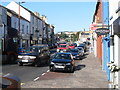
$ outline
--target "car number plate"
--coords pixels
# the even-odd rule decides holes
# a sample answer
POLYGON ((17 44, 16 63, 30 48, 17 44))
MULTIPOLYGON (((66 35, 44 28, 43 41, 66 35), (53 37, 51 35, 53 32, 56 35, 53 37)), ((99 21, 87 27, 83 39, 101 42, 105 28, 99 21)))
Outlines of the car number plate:
POLYGON ((55 68, 64 68, 64 66, 55 66, 55 68))
POLYGON ((28 62, 28 60, 22 60, 22 62, 28 62))

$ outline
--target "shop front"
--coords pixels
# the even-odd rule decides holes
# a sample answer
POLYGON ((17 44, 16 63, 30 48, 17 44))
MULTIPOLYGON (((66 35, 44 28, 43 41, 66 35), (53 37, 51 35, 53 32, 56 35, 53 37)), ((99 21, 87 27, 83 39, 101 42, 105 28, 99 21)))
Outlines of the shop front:
POLYGON ((30 40, 29 35, 25 34, 22 34, 22 48, 28 48, 30 45, 30 40))

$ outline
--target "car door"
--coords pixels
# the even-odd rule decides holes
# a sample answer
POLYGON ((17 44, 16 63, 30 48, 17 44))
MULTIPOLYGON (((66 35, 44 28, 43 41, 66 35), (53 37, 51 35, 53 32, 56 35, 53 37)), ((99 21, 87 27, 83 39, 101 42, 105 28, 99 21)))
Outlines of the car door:
POLYGON ((42 64, 44 59, 44 55, 43 48, 39 48, 39 57, 38 55, 39 59, 38 57, 40 63, 42 64))
POLYGON ((44 50, 45 62, 48 62, 49 61, 50 53, 48 48, 46 46, 44 50))

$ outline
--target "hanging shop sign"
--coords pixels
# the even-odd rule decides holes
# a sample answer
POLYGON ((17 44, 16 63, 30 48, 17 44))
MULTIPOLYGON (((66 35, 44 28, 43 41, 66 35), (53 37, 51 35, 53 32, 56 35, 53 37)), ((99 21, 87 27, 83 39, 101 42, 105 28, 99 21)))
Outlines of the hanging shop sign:
POLYGON ((95 24, 91 24, 90 29, 94 31, 98 28, 108 28, 108 25, 107 24, 97 23, 95 24))
POLYGON ((107 28, 99 28, 94 31, 99 35, 105 35, 109 34, 110 30, 107 28))

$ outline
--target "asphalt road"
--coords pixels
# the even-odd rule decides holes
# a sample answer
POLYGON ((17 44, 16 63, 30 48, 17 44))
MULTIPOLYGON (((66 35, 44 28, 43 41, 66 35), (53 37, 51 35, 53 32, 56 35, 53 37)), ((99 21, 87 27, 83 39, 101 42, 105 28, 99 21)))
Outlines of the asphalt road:
MULTIPOLYGON (((2 71, 3 75, 10 73, 20 78, 22 83, 26 83, 27 82, 36 80, 37 78, 38 77, 49 71, 49 69, 48 65, 44 65, 40 67, 34 67, 33 65, 29 64, 23 65, 25 66, 20 66, 16 64, 7 64, 2 66, 2 71)), ((49 52, 51 52, 51 54, 56 52, 56 49, 53 49, 49 52)))
POLYGON ((36 67, 35 67, 31 65, 17 66, 19 65, 16 64, 12 65, 6 65, 2 66, 2 73, 5 74, 10 73, 20 78, 22 83, 29 82, 30 81, 34 81, 34 79, 35 79, 39 76, 46 72, 47 72, 48 68, 49 70, 48 66, 36 67))
MULTIPOLYGON (((48 65, 44 65, 40 67, 34 67, 33 65, 29 64, 30 65, 27 64, 23 66, 20 66, 16 64, 6 64, 8 65, 3 65, 2 68, 2 73, 5 74, 10 73, 20 78, 21 82, 22 83, 26 83, 31 81, 35 81, 48 72, 49 72, 49 68, 48 65)), ((67 75, 67 77, 73 75, 69 73, 62 73, 65 75, 59 74, 61 75, 56 75, 55 73, 51 73, 51 75, 49 75, 45 78, 53 79, 54 78, 55 80, 56 76, 58 79, 60 77, 61 79, 64 75, 65 78, 67 75)), ((77 63, 81 61, 79 60, 77 60, 75 61, 76 65, 76 71, 78 69, 79 71, 79 66, 77 66, 77 63)), ((56 50, 54 48, 52 51, 51 49, 51 55, 53 52, 54 54, 56 50)))

